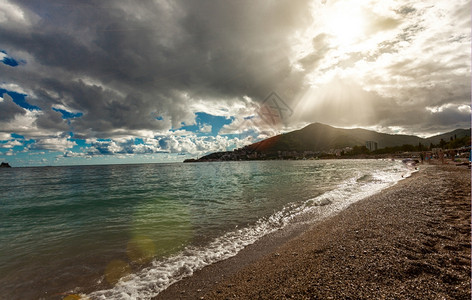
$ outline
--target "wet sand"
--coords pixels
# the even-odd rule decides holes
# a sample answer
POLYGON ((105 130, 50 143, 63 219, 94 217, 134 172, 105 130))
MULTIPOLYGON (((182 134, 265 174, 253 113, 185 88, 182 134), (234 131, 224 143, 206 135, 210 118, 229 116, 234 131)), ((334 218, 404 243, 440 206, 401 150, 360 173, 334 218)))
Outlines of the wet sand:
POLYGON ((233 258, 207 267, 197 272, 193 276, 176 283, 158 295, 155 299, 382 299, 471 299, 471 172, 466 166, 444 165, 421 165, 419 172, 378 194, 355 203, 337 215, 314 225, 310 228, 293 228, 274 234, 246 248, 233 258))

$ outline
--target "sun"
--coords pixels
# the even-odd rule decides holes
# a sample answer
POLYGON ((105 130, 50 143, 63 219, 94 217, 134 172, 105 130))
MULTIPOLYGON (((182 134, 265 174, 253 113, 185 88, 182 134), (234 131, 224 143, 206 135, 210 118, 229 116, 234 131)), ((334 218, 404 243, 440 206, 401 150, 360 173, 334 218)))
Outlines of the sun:
POLYGON ((334 43, 338 46, 347 46, 357 42, 364 36, 365 30, 365 19, 361 7, 352 2, 339 2, 324 13, 323 17, 324 29, 332 38, 334 43))
POLYGON ((371 30, 369 28, 372 23, 369 19, 369 13, 363 1, 341 0, 334 2, 323 2, 313 1, 311 8, 312 23, 306 27, 296 32, 293 37, 293 58, 294 66, 302 70, 305 67, 298 62, 311 53, 319 56, 318 64, 322 64, 334 56, 340 57, 344 54, 362 50, 370 46, 371 30))

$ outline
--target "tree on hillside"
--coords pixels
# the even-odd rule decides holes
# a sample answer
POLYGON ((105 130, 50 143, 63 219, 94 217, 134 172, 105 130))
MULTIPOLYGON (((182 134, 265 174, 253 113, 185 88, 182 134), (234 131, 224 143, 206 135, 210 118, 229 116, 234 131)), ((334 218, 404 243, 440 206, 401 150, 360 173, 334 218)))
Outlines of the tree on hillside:
POLYGON ((349 154, 355 155, 360 154, 366 154, 370 153, 370 152, 366 146, 354 146, 352 151, 349 154))
POLYGON ((441 138, 439 145, 440 148, 445 148, 446 143, 447 144, 444 140, 444 139, 441 138))

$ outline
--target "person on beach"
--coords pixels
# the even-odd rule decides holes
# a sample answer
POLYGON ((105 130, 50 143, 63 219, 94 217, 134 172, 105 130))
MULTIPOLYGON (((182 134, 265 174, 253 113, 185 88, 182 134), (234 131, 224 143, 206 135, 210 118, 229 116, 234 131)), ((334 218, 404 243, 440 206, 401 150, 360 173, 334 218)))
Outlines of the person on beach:
POLYGON ((424 152, 421 152, 420 155, 421 160, 421 164, 423 164, 425 156, 424 152))
POLYGON ((438 154, 438 158, 440 159, 442 164, 444 164, 444 152, 441 150, 443 149, 439 150, 438 154))
POLYGON ((427 163, 429 164, 431 163, 432 155, 431 153, 427 152, 425 158, 427 163))
POLYGON ((456 153, 456 151, 454 150, 450 150, 449 153, 450 157, 453 162, 455 161, 456 153))

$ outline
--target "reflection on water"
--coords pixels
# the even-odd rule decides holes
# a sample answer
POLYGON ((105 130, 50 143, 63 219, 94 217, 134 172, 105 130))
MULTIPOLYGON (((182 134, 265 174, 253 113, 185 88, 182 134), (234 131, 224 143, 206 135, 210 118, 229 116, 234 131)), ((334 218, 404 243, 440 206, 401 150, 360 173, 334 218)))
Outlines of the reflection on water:
MULTIPOLYGON (((39 298, 61 299, 65 292, 77 293, 110 288, 125 275, 132 279, 144 269, 149 269, 154 278, 159 278, 158 267, 170 260, 183 266, 184 262, 175 258, 184 253, 206 253, 207 258, 197 257, 194 265, 204 264, 223 257, 213 253, 233 253, 231 243, 249 243, 287 221, 290 216, 311 207, 334 207, 360 190, 361 185, 389 183, 395 182, 405 171, 404 167, 396 162, 374 161, 287 161, 125 165, 33 168, 14 168, 0 171, 1 206, 0 215, 0 288, 5 297, 39 298)), ((143 291, 149 288, 139 278, 143 291)), ((171 277, 168 273, 162 281, 169 281, 171 277)))

